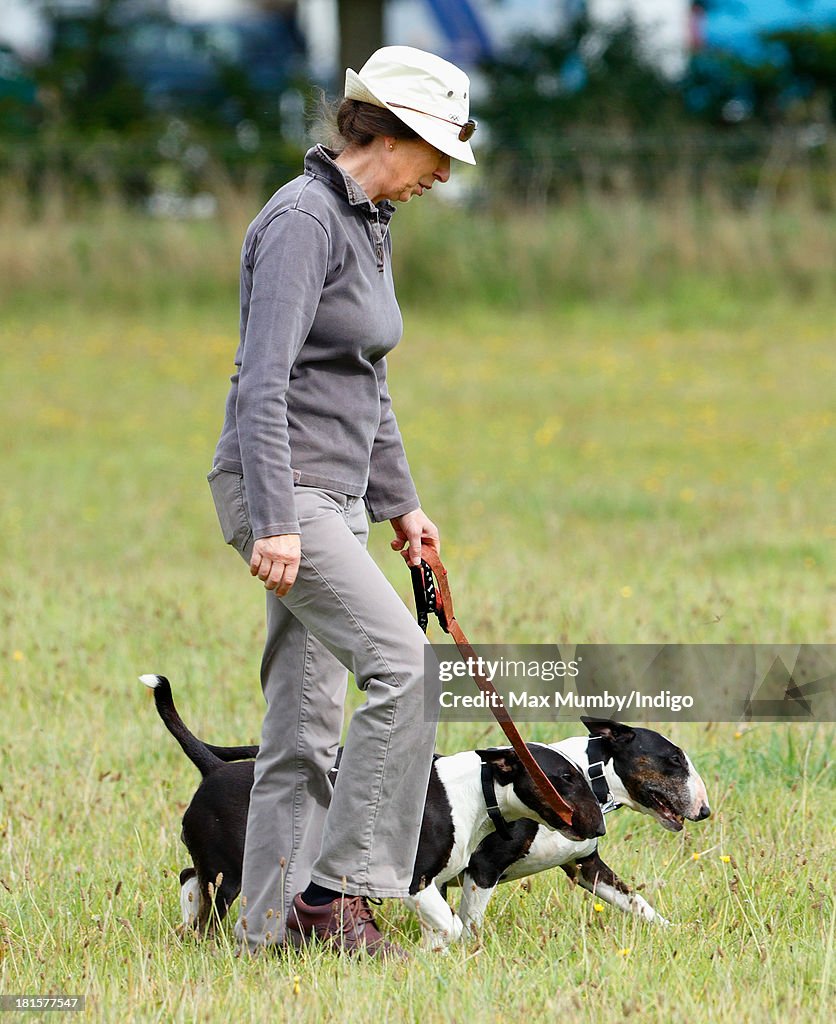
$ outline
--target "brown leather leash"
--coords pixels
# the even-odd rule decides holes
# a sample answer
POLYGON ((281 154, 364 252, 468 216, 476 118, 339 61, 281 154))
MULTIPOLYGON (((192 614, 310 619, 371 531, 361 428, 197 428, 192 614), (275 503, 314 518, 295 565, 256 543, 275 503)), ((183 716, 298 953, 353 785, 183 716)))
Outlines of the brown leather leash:
POLYGON ((465 659, 473 658, 470 664, 472 677, 482 692, 492 697, 488 702, 492 712, 544 800, 566 825, 571 825, 572 808, 558 793, 529 750, 506 708, 501 696, 493 685, 477 668, 478 657, 455 618, 452 599, 447 572, 436 550, 428 545, 422 545, 422 565, 411 569, 420 625, 426 632, 427 612, 435 612, 442 629, 451 636, 465 659))

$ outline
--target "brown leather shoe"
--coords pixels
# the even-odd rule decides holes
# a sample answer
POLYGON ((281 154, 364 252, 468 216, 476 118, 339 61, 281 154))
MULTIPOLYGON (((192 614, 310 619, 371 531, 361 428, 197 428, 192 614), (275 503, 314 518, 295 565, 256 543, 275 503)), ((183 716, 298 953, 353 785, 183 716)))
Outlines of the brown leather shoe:
POLYGON ((373 956, 395 959, 409 959, 406 951, 396 945, 385 940, 376 925, 366 898, 361 896, 348 896, 340 897, 323 906, 310 906, 302 901, 299 893, 294 898, 286 923, 286 941, 300 949, 308 942, 318 941, 331 945, 340 952, 353 954, 364 953, 373 956))

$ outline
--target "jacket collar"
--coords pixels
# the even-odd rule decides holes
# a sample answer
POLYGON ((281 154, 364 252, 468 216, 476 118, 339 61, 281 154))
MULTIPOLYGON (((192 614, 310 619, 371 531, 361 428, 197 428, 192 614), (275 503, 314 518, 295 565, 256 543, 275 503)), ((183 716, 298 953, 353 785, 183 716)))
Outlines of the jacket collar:
POLYGON ((360 185, 335 162, 336 152, 319 144, 307 151, 304 162, 304 173, 325 182, 345 198, 350 205, 358 207, 368 213, 379 217, 382 224, 388 224, 396 208, 390 201, 384 200, 378 205, 373 204, 360 185))

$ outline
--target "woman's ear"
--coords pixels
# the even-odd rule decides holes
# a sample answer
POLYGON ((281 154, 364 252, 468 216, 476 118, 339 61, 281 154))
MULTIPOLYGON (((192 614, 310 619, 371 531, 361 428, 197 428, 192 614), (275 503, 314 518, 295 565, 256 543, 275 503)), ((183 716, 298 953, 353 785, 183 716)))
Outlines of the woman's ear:
POLYGON ((395 147, 397 141, 395 137, 391 136, 383 136, 383 140, 384 148, 388 151, 394 151, 395 147))

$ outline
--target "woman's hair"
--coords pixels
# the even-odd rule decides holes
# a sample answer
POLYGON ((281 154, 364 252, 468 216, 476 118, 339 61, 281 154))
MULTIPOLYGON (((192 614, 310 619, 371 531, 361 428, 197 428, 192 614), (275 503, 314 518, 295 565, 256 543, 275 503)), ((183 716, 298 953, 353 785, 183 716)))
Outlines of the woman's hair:
POLYGON ((364 147, 370 144, 376 137, 385 136, 401 139, 414 139, 419 138, 418 134, 387 108, 352 99, 343 99, 336 108, 322 101, 318 128, 326 136, 328 145, 332 148, 340 151, 349 145, 364 147))

